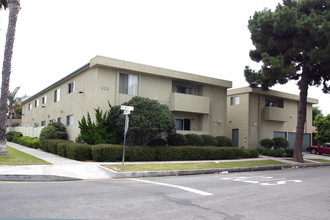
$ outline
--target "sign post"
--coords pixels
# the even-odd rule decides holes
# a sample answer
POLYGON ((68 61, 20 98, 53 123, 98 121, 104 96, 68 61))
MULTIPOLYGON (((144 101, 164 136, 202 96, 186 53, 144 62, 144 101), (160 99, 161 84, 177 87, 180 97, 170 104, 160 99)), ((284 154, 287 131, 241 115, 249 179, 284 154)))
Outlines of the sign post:
POLYGON ((124 110, 125 119, 125 123, 124 138, 123 152, 122 163, 122 171, 124 171, 124 165, 125 155, 126 139, 126 135, 128 130, 129 122, 129 118, 128 114, 129 115, 131 111, 134 111, 134 107, 132 106, 126 106, 122 105, 121 108, 121 110, 124 110))

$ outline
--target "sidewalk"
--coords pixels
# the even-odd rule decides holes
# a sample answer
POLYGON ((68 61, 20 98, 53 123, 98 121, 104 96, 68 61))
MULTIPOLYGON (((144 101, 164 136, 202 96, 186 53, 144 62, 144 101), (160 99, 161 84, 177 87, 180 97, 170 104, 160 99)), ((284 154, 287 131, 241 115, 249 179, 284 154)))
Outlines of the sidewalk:
POLYGON ((330 163, 323 163, 307 160, 310 159, 326 159, 330 160, 330 156, 314 155, 308 153, 304 153, 304 160, 312 163, 309 164, 300 164, 284 158, 277 158, 260 155, 259 158, 235 160, 202 161, 186 161, 154 162, 125 162, 125 164, 154 163, 188 163, 211 162, 223 162, 261 160, 269 159, 292 164, 290 165, 283 165, 260 167, 239 168, 221 169, 193 170, 178 171, 128 172, 115 172, 100 165, 103 164, 121 164, 121 162, 81 162, 62 157, 39 150, 22 146, 16 143, 8 142, 7 145, 21 151, 53 164, 51 165, 30 165, 18 166, 0 165, 0 181, 59 181, 82 180, 104 179, 117 178, 158 176, 179 175, 207 174, 214 173, 239 172, 265 170, 270 170, 290 168, 298 168, 324 166, 322 165, 330 166, 330 163))
POLYGON ((19 145, 8 141, 7 145, 21 151, 36 157, 45 160, 53 165, 30 165, 18 166, 0 165, 0 180, 12 180, 17 179, 17 181, 22 180, 39 181, 70 180, 80 180, 103 179, 107 179, 112 178, 108 174, 101 169, 97 163, 81 162, 62 157, 39 150, 34 149, 19 145))

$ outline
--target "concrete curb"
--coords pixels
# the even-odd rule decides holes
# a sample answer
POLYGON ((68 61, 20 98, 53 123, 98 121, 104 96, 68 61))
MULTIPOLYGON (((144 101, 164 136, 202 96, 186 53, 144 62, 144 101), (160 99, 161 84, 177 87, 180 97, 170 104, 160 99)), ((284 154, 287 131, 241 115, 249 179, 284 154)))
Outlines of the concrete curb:
POLYGON ((6 181, 25 182, 47 182, 66 181, 74 181, 81 180, 81 179, 70 177, 59 176, 53 175, 29 175, 11 174, 5 174, 7 175, 1 174, 0 177, 0 181, 6 181))
POLYGON ((256 167, 234 168, 221 168, 211 169, 193 170, 189 170, 167 171, 151 171, 129 172, 117 172, 113 170, 107 168, 101 165, 98 166, 109 174, 113 178, 128 178, 151 177, 174 176, 189 175, 212 174, 222 173, 245 172, 259 171, 272 170, 279 170, 293 168, 307 168, 311 167, 314 168, 324 166, 330 166, 330 163, 316 163, 314 164, 295 164, 285 165, 263 166, 256 167))

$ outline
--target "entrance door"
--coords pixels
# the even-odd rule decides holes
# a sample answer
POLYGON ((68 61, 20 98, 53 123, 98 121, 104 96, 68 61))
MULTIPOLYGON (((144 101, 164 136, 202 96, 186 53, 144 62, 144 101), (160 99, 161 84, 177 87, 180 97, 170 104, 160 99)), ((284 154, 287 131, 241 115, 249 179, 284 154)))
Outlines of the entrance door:
POLYGON ((238 147, 239 143, 239 129, 232 129, 232 139, 233 147, 238 147))

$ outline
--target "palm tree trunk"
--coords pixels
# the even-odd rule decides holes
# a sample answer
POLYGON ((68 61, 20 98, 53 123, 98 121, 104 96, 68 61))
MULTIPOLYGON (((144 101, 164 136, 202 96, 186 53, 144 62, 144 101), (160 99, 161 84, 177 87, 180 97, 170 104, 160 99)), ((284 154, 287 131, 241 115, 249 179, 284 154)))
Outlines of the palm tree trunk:
POLYGON ((298 112, 298 118, 296 130, 296 135, 295 140, 294 151, 293 160, 297 162, 303 163, 304 161, 302 153, 302 148, 304 132, 304 128, 306 120, 306 112, 307 96, 309 83, 308 79, 308 75, 305 71, 305 73, 302 73, 302 76, 299 87, 300 89, 300 94, 298 112))
POLYGON ((20 0, 9 0, 9 16, 8 27, 7 31, 5 48, 3 65, 2 72, 2 84, 1 88, 0 109, 0 155, 8 155, 8 152, 6 144, 7 122, 8 105, 7 104, 8 99, 9 85, 11 70, 11 62, 12 58, 14 41, 16 28, 17 18, 20 8, 20 0))

